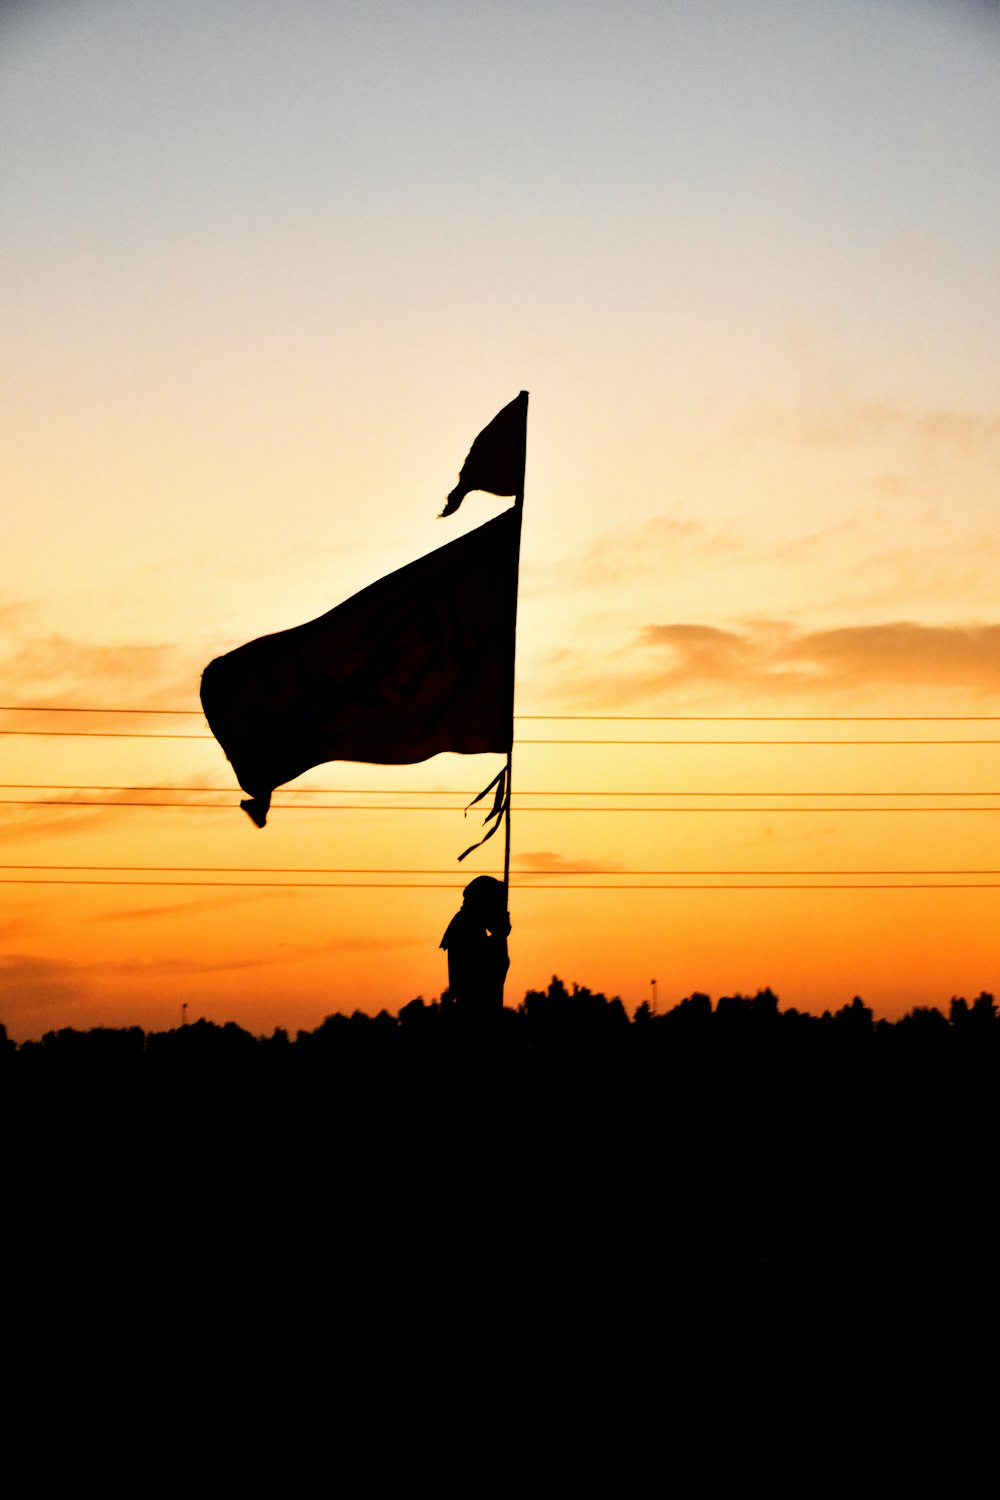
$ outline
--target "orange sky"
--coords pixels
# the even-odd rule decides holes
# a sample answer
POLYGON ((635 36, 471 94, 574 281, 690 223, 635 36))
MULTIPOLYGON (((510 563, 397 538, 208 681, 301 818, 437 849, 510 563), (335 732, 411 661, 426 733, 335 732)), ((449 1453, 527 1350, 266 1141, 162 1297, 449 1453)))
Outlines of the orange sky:
MULTIPOLYGON (((254 830, 214 740, 93 738, 95 730, 202 735, 197 683, 206 661, 252 637, 315 617, 375 578, 496 514, 507 502, 474 494, 449 523, 435 519, 474 434, 520 387, 531 389, 517 685, 518 715, 785 716, 785 721, 517 720, 511 1003, 554 973, 639 1003, 656 976, 661 1006, 697 988, 716 994, 771 985, 786 1003, 817 1010, 861 994, 881 1014, 998 987, 998 754, 1000 699, 996 475, 1000 448, 1000 203, 995 174, 1000 35, 977 6, 774 0, 605 5, 294 4, 281 12, 252 0, 155 8, 42 2, 0 20, 7 371, 0 392, 5 539, 0 607, 4 705, 183 710, 177 717, 2 712, 0 729, 74 729, 78 736, 2 735, 0 1017, 17 1038, 65 1024, 175 1025, 182 1010, 263 1029, 316 1025, 331 1009, 391 1009, 444 985, 439 939, 469 875, 454 857, 472 839, 460 806, 498 770, 491 757, 393 769, 329 764, 303 778, 330 802, 446 804, 450 811, 283 810, 254 830), (540 745, 530 739, 950 740, 940 745, 540 745), (113 786, 184 789, 130 797, 198 806, 117 809, 29 804, 109 798, 113 786), (973 716, 960 721, 844 722, 863 715, 973 716)), ((467 863, 495 870, 497 839, 467 863)))

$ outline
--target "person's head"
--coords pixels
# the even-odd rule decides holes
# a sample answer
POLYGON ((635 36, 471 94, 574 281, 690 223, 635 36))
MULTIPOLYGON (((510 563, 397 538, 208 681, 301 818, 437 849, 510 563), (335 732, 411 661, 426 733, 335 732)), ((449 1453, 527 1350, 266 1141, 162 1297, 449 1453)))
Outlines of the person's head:
POLYGON ((490 876, 480 876, 473 879, 465 888, 463 898, 463 906, 487 926, 491 926, 503 916, 506 910, 505 891, 502 882, 490 876))

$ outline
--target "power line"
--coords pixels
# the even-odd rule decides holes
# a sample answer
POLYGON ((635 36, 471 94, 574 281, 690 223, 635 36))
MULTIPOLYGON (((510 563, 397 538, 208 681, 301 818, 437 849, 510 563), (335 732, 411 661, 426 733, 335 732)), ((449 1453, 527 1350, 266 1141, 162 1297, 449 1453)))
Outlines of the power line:
POLYGON ((85 737, 178 740, 211 740, 215 736, 203 734, 189 734, 147 733, 123 731, 80 731, 0 729, 0 735, 27 737, 71 737, 76 738, 85 737))
MULTIPOLYGON (((447 875, 458 873, 450 868, 326 867, 224 867, 168 865, 65 864, 9 862, 0 864, 0 869, 18 870, 187 873, 294 874, 447 875)), ((591 868, 563 868, 552 872, 553 877, 605 875, 620 878, 640 876, 740 877, 789 876, 857 877, 861 876, 1000 875, 1000 869, 872 869, 850 870, 784 869, 653 869, 598 871, 591 868)), ((545 871, 521 871, 524 877, 544 877, 545 871)), ((496 875, 498 870, 477 872, 496 875)), ((512 878, 520 880, 517 873, 512 878)))
POLYGON ((183 716, 194 715, 205 717, 201 709, 158 709, 130 707, 95 707, 48 705, 18 705, 0 705, 0 712, 60 713, 109 714, 130 714, 164 716, 183 716))
MULTIPOLYGON (((653 890, 698 891, 744 891, 953 890, 985 890, 1000 889, 1000 882, 977 883, 868 883, 750 884, 744 883, 615 885, 611 884, 562 885, 555 883, 535 884, 514 882, 511 888, 517 890, 616 891, 622 893, 653 890)), ((374 890, 378 889, 437 890, 463 889, 466 882, 462 880, 436 884, 403 882, 251 881, 214 880, 208 881, 173 880, 102 880, 51 878, 21 878, 1 876, 0 884, 102 887, 218 888, 345 889, 374 890)))
MULTIPOLYGON (((989 738, 849 739, 779 738, 759 739, 755 738, 673 739, 621 738, 612 739, 515 737, 514 743, 520 745, 575 746, 621 746, 652 745, 682 747, 729 746, 884 746, 894 745, 963 746, 1000 744, 1000 739, 989 738)), ((211 741, 216 737, 210 734, 116 731, 23 730, 2 728, 0 735, 12 737, 122 738, 148 740, 188 740, 211 741)))
POLYGON ((534 715, 514 714, 515 720, 593 722, 857 722, 994 722, 1000 720, 1000 715, 756 715, 658 715, 572 714, 534 715))
MULTIPOLYGON (((555 806, 526 806, 517 808, 520 815, 543 813, 624 815, 778 813, 854 813, 875 814, 1000 812, 1000 805, 905 807, 786 806, 776 805, 728 807, 671 805, 643 807, 555 806)), ((237 802, 115 801, 92 799, 0 799, 0 806, 132 809, 233 810, 237 802)), ((273 804, 270 811, 372 811, 457 813, 463 809, 458 805, 338 803, 334 804, 273 804)))
MULTIPOLYGON (((513 714, 514 720, 544 722, 999 722, 1000 715, 734 715, 579 714, 513 714)), ((131 714, 165 716, 204 716, 202 709, 164 709, 109 707, 93 707, 17 704, 0 706, 0 712, 31 712, 131 714)))
MULTIPOLYGON (((875 797, 896 798, 1000 796, 1000 791, 980 789, 953 791, 938 789, 927 791, 794 791, 764 790, 759 791, 665 790, 630 789, 618 790, 551 788, 531 791, 519 789, 517 795, 535 797, 556 795, 562 797, 625 797, 648 798, 669 796, 723 798, 781 797, 786 798, 811 797, 875 797)), ((80 791, 179 793, 189 795, 237 794, 234 787, 190 787, 167 785, 82 784, 70 783, 0 783, 2 790, 23 789, 80 791)), ((284 787, 276 788, 274 796, 347 795, 388 795, 470 797, 476 793, 459 789, 324 787, 284 787)))
MULTIPOLYGON (((434 868, 308 867, 221 867, 162 865, 64 864, 7 862, 0 864, 0 869, 16 869, 73 871, 92 870, 112 872, 138 872, 280 874, 334 874, 453 875, 457 873, 453 868, 434 868)), ((651 874, 680 874, 689 872, 677 871, 614 872, 616 873, 651 874)), ((999 870, 982 872, 915 872, 920 873, 979 873, 1000 874, 999 870)), ((593 871, 559 871, 562 875, 576 873, 592 875, 593 871)), ((749 872, 694 872, 699 873, 753 873, 749 872)), ((496 870, 477 872, 497 874, 496 870)))
POLYGON ((764 746, 787 745, 819 746, 902 745, 991 745, 1000 744, 998 739, 842 739, 832 740, 807 738, 789 739, 643 739, 637 738, 621 739, 585 739, 515 738, 514 743, 524 745, 585 745, 624 746, 647 745, 682 746, 764 746))

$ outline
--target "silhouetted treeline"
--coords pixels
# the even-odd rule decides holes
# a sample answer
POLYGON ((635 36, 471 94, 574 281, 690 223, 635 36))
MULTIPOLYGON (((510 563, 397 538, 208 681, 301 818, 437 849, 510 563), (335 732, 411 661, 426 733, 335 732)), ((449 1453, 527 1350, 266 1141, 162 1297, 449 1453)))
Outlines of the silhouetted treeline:
POLYGON ((506 1009, 499 1024, 485 1033, 480 1026, 470 1026, 447 1000, 427 1002, 420 996, 393 1013, 334 1012, 312 1031, 299 1030, 294 1038, 280 1026, 269 1036, 256 1036, 231 1021, 222 1025, 202 1019, 164 1032, 145 1032, 139 1027, 62 1028, 45 1033, 41 1041, 12 1042, 0 1024, 0 1062, 36 1068, 50 1062, 120 1068, 136 1065, 141 1057, 158 1065, 174 1061, 207 1066, 300 1056, 332 1056, 339 1047, 385 1055, 406 1053, 431 1046, 491 1045, 509 1059, 511 1049, 575 1050, 590 1042, 629 1048, 631 1054, 698 1043, 728 1050, 734 1044, 782 1050, 799 1044, 842 1051, 846 1045, 873 1042, 885 1056, 925 1045, 958 1050, 1000 1038, 997 1006, 993 995, 983 991, 973 1001, 953 996, 946 1013, 936 1007, 916 1006, 895 1021, 879 1019, 858 995, 838 1009, 817 1014, 781 1008, 778 996, 767 987, 752 996, 722 996, 715 1004, 707 994, 696 992, 659 1014, 643 1001, 630 1021, 622 1001, 554 977, 545 991, 528 991, 518 1007, 506 1009))
POLYGON ((620 1000, 554 979, 484 1031, 447 1003, 413 1000, 396 1015, 333 1014, 313 1030, 256 1037, 239 1026, 201 1021, 158 1033, 132 1027, 52 1030, 38 1042, 0 1042, 0 1121, 11 1152, 6 1187, 44 1204, 16 1220, 54 1245, 89 1232, 141 1241, 142 1253, 187 1255, 188 1243, 224 1240, 229 1256, 297 1257, 316 1277, 347 1276, 360 1261, 442 1290, 442 1278, 555 1276, 550 1295, 565 1293, 564 1272, 594 1287, 613 1274, 624 1298, 654 1295, 625 1272, 641 1264, 681 1275, 794 1281, 954 1275, 977 1256, 991 1213, 1000 1022, 992 995, 953 999, 946 1011, 918 1006, 894 1023, 876 1019, 860 997, 821 1017, 783 1008, 770 990, 712 1000, 696 992, 658 1016, 643 1004, 630 1020, 620 1000))

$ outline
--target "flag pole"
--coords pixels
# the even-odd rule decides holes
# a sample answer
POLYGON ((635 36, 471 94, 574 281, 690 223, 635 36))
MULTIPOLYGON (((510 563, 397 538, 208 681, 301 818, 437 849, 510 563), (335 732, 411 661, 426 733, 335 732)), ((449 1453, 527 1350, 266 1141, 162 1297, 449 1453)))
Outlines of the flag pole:
POLYGON ((511 846, 512 759, 513 737, 513 715, 516 661, 516 630, 519 583, 520 548, 525 484, 527 421, 529 393, 523 389, 519 394, 523 409, 523 426, 525 449, 522 458, 519 488, 515 496, 515 509, 517 517, 517 543, 515 553, 515 599, 514 638, 511 659, 510 699, 511 709, 511 740, 508 748, 506 768, 505 835, 504 874, 503 880, 505 904, 509 902, 510 858, 511 846))

